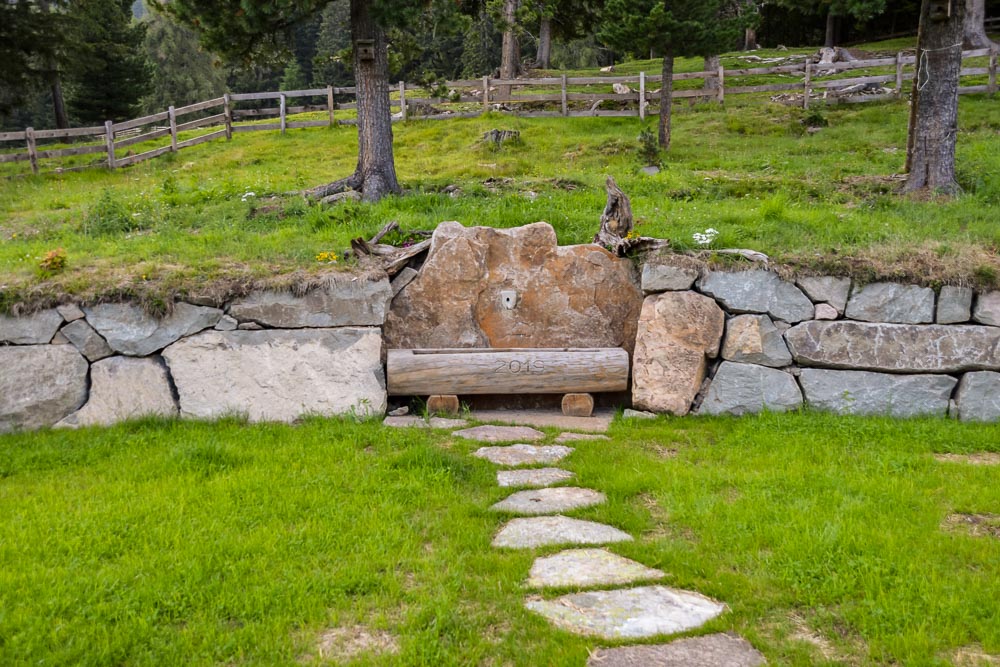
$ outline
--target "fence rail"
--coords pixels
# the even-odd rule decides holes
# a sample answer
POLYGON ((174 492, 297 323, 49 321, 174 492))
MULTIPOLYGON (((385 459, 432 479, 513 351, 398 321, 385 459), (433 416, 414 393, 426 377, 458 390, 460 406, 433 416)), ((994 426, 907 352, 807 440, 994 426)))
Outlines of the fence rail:
MULTIPOLYGON (((102 126, 54 130, 33 130, 0 133, 0 163, 29 161, 33 173, 41 173, 39 161, 103 153, 101 163, 112 169, 131 165, 216 139, 230 139, 236 133, 357 124, 355 119, 336 116, 337 111, 356 110, 356 87, 331 87, 302 90, 231 94, 117 123, 108 121, 102 126), (122 149, 170 137, 168 143, 137 153, 121 153, 122 149), (325 120, 289 120, 289 116, 308 112, 326 112, 325 120), (40 148, 38 140, 85 143, 66 147, 40 148), (208 128, 210 132, 182 139, 178 135, 208 128), (4 149, 4 143, 23 142, 23 150, 4 149), (188 121, 178 119, 194 114, 202 114, 188 121), (278 106, 259 106, 274 100, 278 106), (303 100, 291 107, 288 100, 303 100)), ((415 97, 425 88, 401 82, 391 89, 394 122, 416 118, 427 120, 474 117, 490 110, 511 111, 526 117, 640 117, 660 113, 648 105, 660 102, 662 75, 639 74, 623 76, 550 77, 527 79, 474 79, 443 82, 450 92, 448 97, 415 97), (507 105, 552 105, 542 109, 510 109, 507 105), (610 86, 612 90, 593 91, 593 86, 610 86), (606 103, 628 108, 601 109, 606 103), (437 106, 466 105, 442 111, 437 106)), ((915 78, 916 56, 900 53, 895 56, 820 65, 807 58, 803 62, 766 67, 726 69, 673 74, 673 82, 703 81, 701 88, 680 87, 672 92, 675 99, 699 99, 724 103, 727 96, 793 92, 801 95, 801 105, 807 109, 811 102, 858 103, 904 98, 904 83, 915 78), (801 76, 800 81, 747 85, 739 79, 765 76, 801 76), (889 69, 887 73, 843 77, 848 71, 873 68, 889 69)), ((986 58, 986 66, 961 67, 960 77, 986 77, 986 84, 960 86, 959 94, 997 94, 998 51, 994 48, 963 51, 962 59, 986 58)), ((73 171, 97 165, 93 163, 70 167, 57 167, 54 171, 73 171)))

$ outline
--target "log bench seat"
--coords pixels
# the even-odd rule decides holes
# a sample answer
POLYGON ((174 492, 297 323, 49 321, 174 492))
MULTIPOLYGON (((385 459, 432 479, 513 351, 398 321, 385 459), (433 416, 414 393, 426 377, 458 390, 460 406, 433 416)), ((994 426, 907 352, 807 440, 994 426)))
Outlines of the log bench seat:
POLYGON ((436 402, 457 406, 457 395, 512 394, 564 394, 563 412, 588 417, 593 406, 592 392, 614 392, 628 390, 629 354, 622 348, 458 348, 454 349, 390 349, 387 354, 387 389, 390 396, 416 395, 450 399, 436 402))

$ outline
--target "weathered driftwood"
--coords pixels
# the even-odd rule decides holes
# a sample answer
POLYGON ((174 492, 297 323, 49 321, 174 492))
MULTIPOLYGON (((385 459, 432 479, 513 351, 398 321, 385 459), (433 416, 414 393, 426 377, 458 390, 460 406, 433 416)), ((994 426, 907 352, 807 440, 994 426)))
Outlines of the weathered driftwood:
POLYGON ((851 62, 856 60, 847 50, 841 47, 822 47, 818 53, 818 60, 816 64, 818 75, 826 75, 835 73, 836 69, 824 69, 822 65, 829 65, 839 62, 851 62))
POLYGON ((617 185, 612 176, 608 176, 606 183, 607 202, 600 220, 600 228, 594 239, 595 243, 609 248, 617 248, 632 230, 634 222, 629 198, 617 185))
POLYGON ((415 395, 452 394, 456 395, 573 393, 626 390, 628 386, 629 358, 626 350, 618 348, 570 349, 543 349, 461 349, 389 350, 387 354, 387 382, 389 395, 415 395))
POLYGON ((716 249, 718 250, 703 251, 698 254, 705 256, 709 256, 713 254, 723 254, 740 256, 749 261, 762 263, 766 265, 769 261, 769 257, 765 254, 760 252, 748 249, 716 249))
MULTIPOLYGON (((351 241, 351 247, 354 254, 357 258, 368 257, 376 259, 386 273, 391 277, 400 272, 412 259, 429 250, 431 242, 430 238, 410 246, 401 248, 385 244, 371 243, 360 237, 351 241)), ((387 229, 383 227, 383 232, 388 233, 387 229)))

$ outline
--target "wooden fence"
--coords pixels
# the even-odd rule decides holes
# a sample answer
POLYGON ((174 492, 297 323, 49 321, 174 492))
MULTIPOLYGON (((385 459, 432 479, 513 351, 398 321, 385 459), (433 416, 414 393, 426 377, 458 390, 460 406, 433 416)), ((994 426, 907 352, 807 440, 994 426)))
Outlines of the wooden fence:
MULTIPOLYGON (((0 133, 0 163, 30 161, 32 173, 40 173, 39 160, 91 154, 104 154, 100 162, 70 167, 56 167, 57 172, 79 170, 102 164, 112 169, 127 166, 216 139, 231 139, 234 133, 293 129, 357 123, 354 119, 336 116, 336 111, 356 109, 355 87, 326 88, 289 91, 233 94, 118 123, 108 121, 102 126, 55 130, 33 130, 0 133), (138 153, 121 149, 167 137, 170 142, 138 153), (288 116, 321 111, 326 117, 319 120, 290 120, 288 116), (86 143, 82 145, 47 148, 38 145, 39 140, 86 143), (8 142, 24 142, 23 150, 2 149, 8 142), (207 128, 209 132, 181 139, 180 134, 207 128), (297 106, 289 106, 289 100, 304 100, 297 106), (259 106, 274 99, 278 106, 259 106), (197 114, 196 118, 180 122, 180 118, 197 114), (240 104, 252 103, 257 108, 246 108, 240 104)), ((520 79, 483 79, 450 81, 444 84, 451 92, 447 98, 413 97, 424 88, 401 82, 392 88, 394 121, 474 117, 491 110, 514 111, 509 105, 550 106, 546 109, 516 109, 518 116, 585 116, 640 117, 658 114, 658 109, 649 109, 650 102, 659 103, 661 76, 642 73, 633 76, 559 77, 520 79), (600 108, 609 103, 625 108, 608 109, 600 108), (522 94, 520 90, 533 88, 540 92, 522 94), (451 107, 446 112, 436 107, 451 107)), ((814 101, 850 103, 900 99, 905 95, 904 82, 914 79, 915 56, 901 53, 893 57, 818 65, 806 58, 803 62, 766 67, 675 73, 673 98, 723 102, 728 96, 782 93, 801 94, 801 105, 806 108, 814 101), (747 77, 801 77, 800 81, 749 85, 731 85, 747 77), (885 70, 884 74, 844 77, 846 71, 877 68, 885 70), (876 86, 880 92, 858 94, 857 86, 876 86), (692 88, 688 82, 698 80, 703 84, 692 88)), ((960 86, 959 94, 997 93, 998 54, 996 48, 964 51, 962 59, 987 58, 986 66, 962 67, 960 77, 986 77, 986 84, 960 86)))

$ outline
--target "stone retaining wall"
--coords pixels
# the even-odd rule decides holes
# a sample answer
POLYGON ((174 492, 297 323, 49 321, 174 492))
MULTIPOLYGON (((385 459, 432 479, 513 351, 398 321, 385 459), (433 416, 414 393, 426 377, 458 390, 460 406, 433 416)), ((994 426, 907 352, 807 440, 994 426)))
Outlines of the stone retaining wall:
POLYGON ((227 415, 244 415, 252 420, 291 420, 305 415, 382 414, 386 408, 381 327, 385 320, 391 293, 388 280, 343 276, 301 297, 287 292, 254 293, 218 308, 177 302, 168 317, 157 320, 131 304, 106 304, 81 308, 71 304, 19 318, 0 316, 0 432, 44 427, 106 424, 146 415, 216 418, 227 415))
POLYGON ((305 415, 379 415, 386 411, 383 340, 391 347, 507 347, 621 346, 632 352, 632 401, 635 408, 670 414, 741 414, 809 407, 846 414, 935 415, 986 421, 1000 420, 1000 292, 973 293, 969 288, 945 286, 941 290, 886 283, 855 285, 844 277, 811 277, 789 282, 766 270, 718 272, 684 256, 661 256, 640 268, 595 246, 557 247, 553 230, 543 222, 507 231, 445 224, 440 227, 423 268, 391 286, 388 280, 342 275, 300 297, 287 292, 258 292, 220 306, 177 303, 168 318, 156 319, 130 304, 66 305, 24 317, 0 316, 0 431, 110 423, 146 414, 210 419, 237 413, 254 420, 292 420, 305 415))

